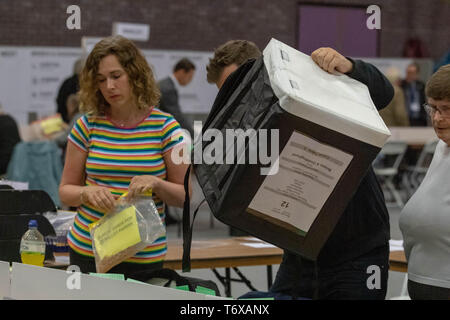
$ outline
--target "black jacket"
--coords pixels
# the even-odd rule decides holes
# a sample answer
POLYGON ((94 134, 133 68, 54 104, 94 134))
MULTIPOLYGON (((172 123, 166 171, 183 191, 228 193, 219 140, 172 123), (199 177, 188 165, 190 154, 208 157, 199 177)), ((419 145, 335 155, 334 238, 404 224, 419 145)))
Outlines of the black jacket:
POLYGON ((194 134, 193 127, 186 118, 182 112, 179 103, 179 98, 177 90, 171 78, 167 77, 158 82, 159 87, 161 92, 161 96, 159 106, 160 110, 171 114, 179 123, 182 128, 188 130, 192 138, 194 134))
POLYGON ((8 165, 10 161, 15 145, 21 141, 18 127, 16 122, 10 115, 2 114, 0 117, 0 174, 6 173, 8 165))
MULTIPOLYGON (((326 243, 319 254, 317 261, 318 267, 338 264, 347 261, 351 260, 370 251, 375 248, 387 245, 390 238, 390 232, 389 215, 385 204, 385 200, 380 185, 371 166, 370 167, 326 243)), ((383 76, 381 72, 372 65, 359 60, 352 61, 355 66, 348 76, 367 85, 371 98, 378 110, 387 106, 392 99, 394 94, 393 88, 389 81, 383 76)))

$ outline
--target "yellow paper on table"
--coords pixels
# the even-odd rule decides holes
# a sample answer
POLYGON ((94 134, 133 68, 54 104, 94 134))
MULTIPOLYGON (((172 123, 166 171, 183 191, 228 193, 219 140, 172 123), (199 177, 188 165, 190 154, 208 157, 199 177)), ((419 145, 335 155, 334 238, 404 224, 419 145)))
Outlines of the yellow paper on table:
POLYGON ((41 126, 43 131, 46 136, 59 131, 62 130, 63 126, 63 122, 61 116, 58 114, 41 120, 41 126))
POLYGON ((112 217, 97 228, 93 239, 97 253, 100 259, 108 256, 112 256, 140 242, 141 240, 136 215, 136 207, 131 206, 112 217))

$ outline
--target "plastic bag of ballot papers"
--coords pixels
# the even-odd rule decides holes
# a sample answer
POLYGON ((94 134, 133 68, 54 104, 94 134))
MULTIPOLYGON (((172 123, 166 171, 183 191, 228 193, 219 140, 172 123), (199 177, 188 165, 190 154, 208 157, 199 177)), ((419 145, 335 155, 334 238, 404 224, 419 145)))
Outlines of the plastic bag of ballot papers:
MULTIPOLYGON (((192 200, 187 191, 183 213, 183 270, 190 271, 190 251, 193 221, 200 204, 206 202, 214 216, 223 223, 282 248, 296 253, 311 260, 316 260, 320 250, 328 238, 367 170, 390 135, 373 102, 366 85, 343 74, 333 75, 324 71, 314 63, 311 57, 273 38, 264 50, 262 57, 248 61, 231 74, 220 89, 205 123, 195 138, 190 156, 190 171, 193 189, 192 200)), ((190 178, 185 174, 185 191, 190 178)))
POLYGON ((113 267, 136 254, 152 243, 160 237, 165 235, 166 231, 151 195, 151 191, 146 193, 127 200, 126 193, 119 198, 116 205, 113 210, 97 221, 89 225, 90 234, 92 239, 92 243, 96 266, 97 273, 105 273, 113 267))

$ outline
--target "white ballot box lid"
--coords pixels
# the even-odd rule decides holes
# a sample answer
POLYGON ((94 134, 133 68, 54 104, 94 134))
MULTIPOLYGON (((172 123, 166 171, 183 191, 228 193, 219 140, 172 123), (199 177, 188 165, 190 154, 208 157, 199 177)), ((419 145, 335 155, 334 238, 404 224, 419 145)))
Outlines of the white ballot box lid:
POLYGON ((390 133, 379 114, 371 99, 367 86, 343 74, 336 75, 330 74, 323 70, 307 55, 275 39, 272 39, 263 51, 265 66, 268 72, 272 88, 280 101, 280 106, 286 111, 294 115, 361 141, 381 148, 389 137, 390 133))

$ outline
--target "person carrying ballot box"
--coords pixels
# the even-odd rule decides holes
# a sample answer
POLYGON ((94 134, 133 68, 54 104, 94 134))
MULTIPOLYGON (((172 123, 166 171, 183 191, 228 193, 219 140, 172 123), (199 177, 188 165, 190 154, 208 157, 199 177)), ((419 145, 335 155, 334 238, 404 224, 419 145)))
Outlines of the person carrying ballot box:
MULTIPOLYGON (((369 168, 320 253, 316 261, 308 260, 286 250, 274 283, 270 290, 274 294, 283 294, 305 298, 324 299, 385 299, 387 288, 390 231, 389 218, 382 191, 372 168, 369 168)), ((380 71, 370 64, 345 57, 332 48, 319 48, 311 54, 312 60, 325 71, 332 74, 345 74, 367 86, 372 100, 378 110, 387 106, 394 96, 393 87, 380 71)), ((242 40, 232 40, 217 48, 207 68, 207 81, 216 84, 220 90, 231 74, 248 60, 260 57, 262 53, 253 42, 242 40)))
MULTIPOLYGON (((96 272, 89 226, 113 210, 117 199, 127 191, 130 199, 149 190, 153 192, 153 199, 163 222, 164 220, 164 205, 182 207, 184 199, 183 178, 188 164, 174 164, 171 155, 175 146, 181 145, 184 141, 179 124, 171 115, 155 108, 160 96, 152 71, 142 54, 132 41, 120 36, 112 36, 98 42, 87 59, 80 78, 80 109, 84 114, 75 124, 69 134, 65 164, 59 191, 62 202, 68 206, 77 207, 78 212, 68 237, 70 249, 70 264, 79 266, 82 272, 96 272)), ((139 275, 151 270, 161 269, 167 249, 166 237, 162 236, 143 250, 111 269, 110 273, 121 273, 140 281, 139 275)))

